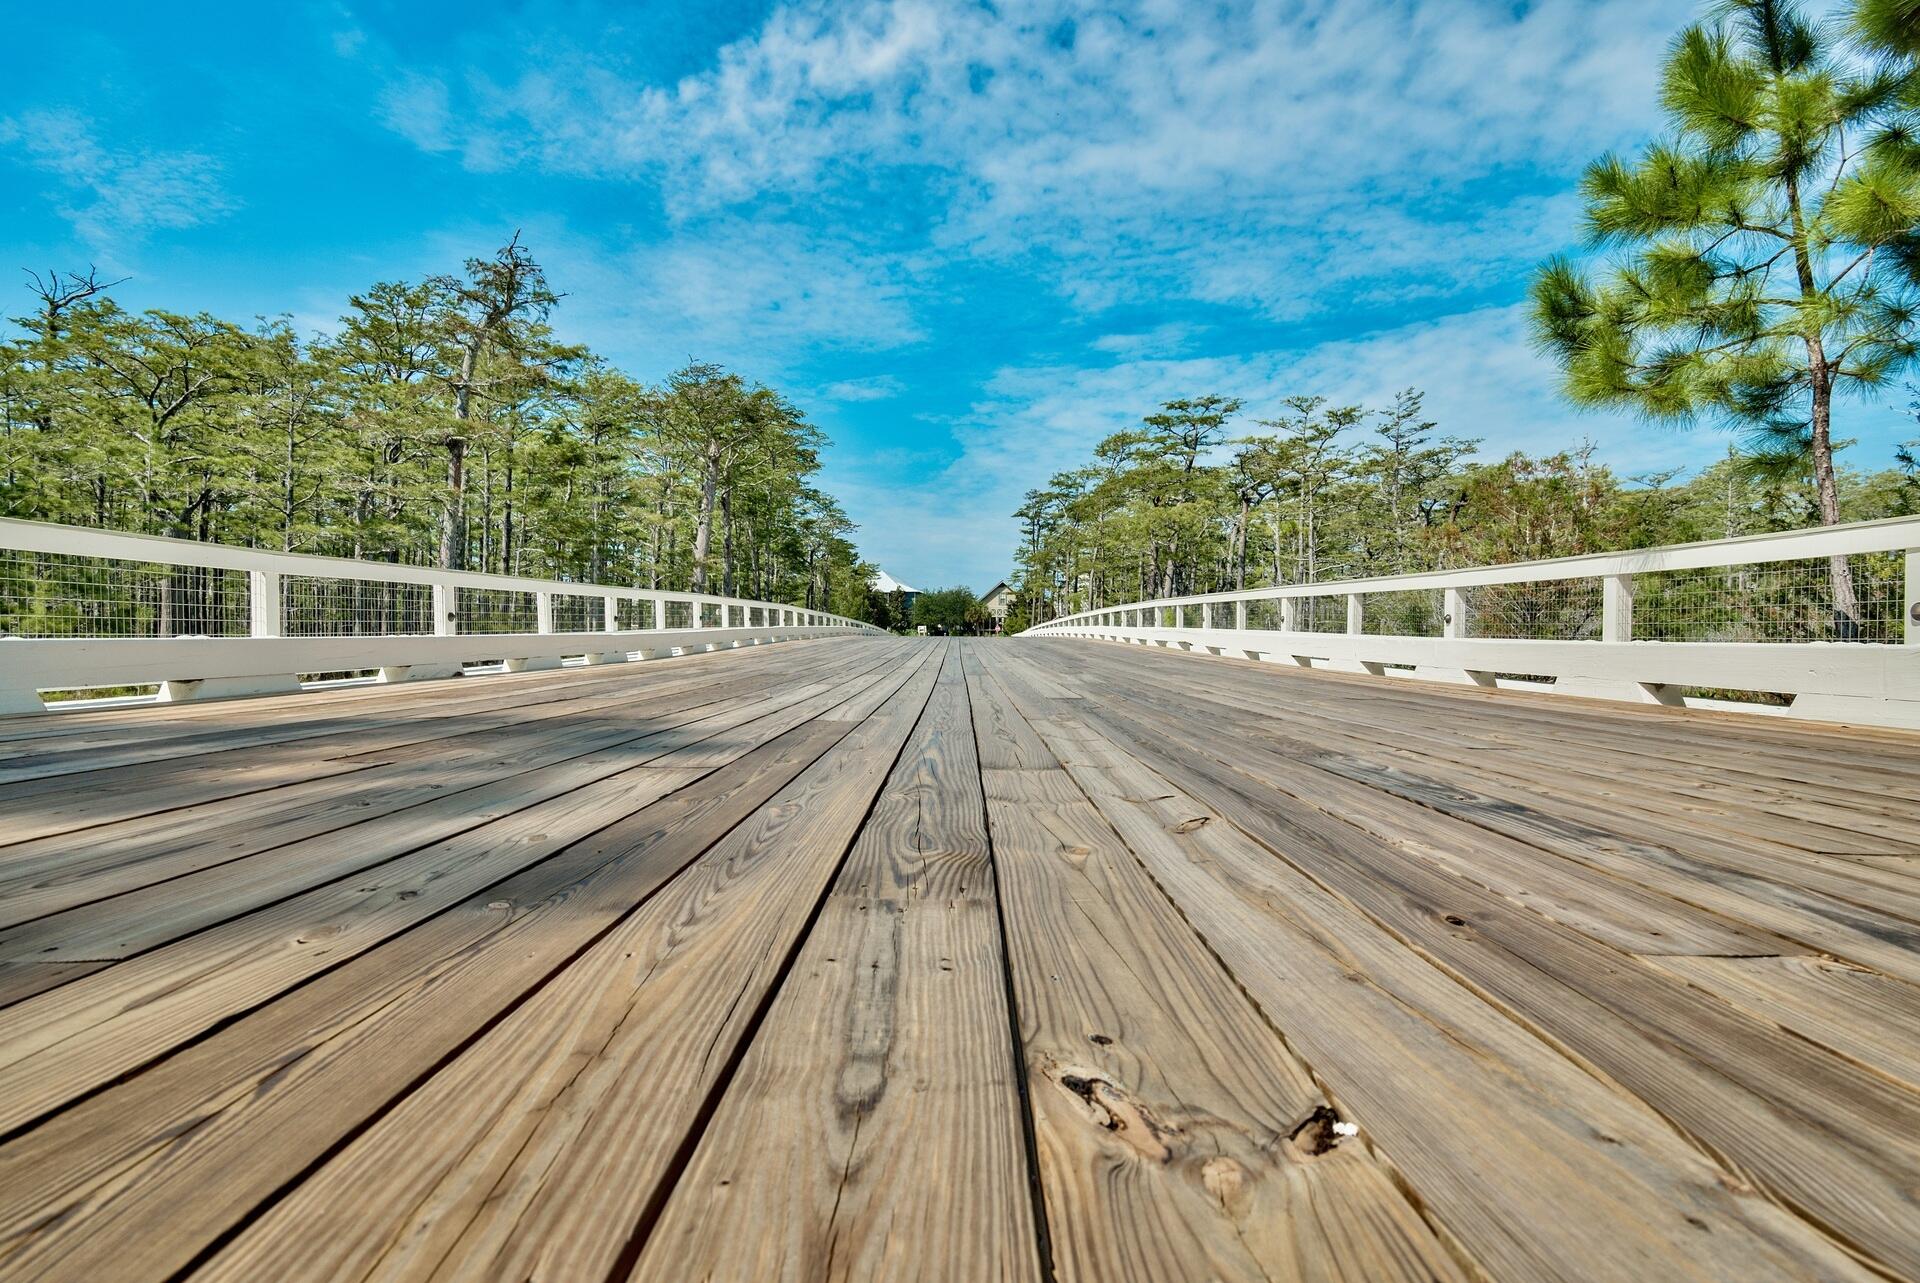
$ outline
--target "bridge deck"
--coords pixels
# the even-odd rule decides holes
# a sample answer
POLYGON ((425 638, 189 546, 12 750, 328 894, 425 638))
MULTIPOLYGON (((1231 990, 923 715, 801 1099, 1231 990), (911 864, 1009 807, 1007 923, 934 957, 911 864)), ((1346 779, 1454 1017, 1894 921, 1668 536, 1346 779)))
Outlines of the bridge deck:
POLYGON ((0 1268, 5 1278, 1018 1279, 1920 1279, 1920 737, 1351 678, 1088 643, 836 639, 641 665, 0 723, 0 1268))

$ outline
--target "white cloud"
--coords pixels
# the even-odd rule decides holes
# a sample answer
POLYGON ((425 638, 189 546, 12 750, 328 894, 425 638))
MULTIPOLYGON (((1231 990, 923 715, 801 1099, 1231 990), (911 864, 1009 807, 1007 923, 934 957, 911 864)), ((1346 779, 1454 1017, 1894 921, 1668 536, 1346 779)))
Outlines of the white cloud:
POLYGON ((874 401, 894 398, 905 390, 906 385, 898 377, 883 374, 874 376, 835 382, 821 389, 821 395, 828 400, 845 403, 874 401))
POLYGON ((442 153, 453 149, 455 144, 448 86, 438 78, 407 73, 386 88, 380 99, 381 118, 388 127, 422 150, 431 153, 442 153))
POLYGON ((1087 345, 1094 350, 1125 359, 1174 355, 1189 348, 1201 328, 1186 322, 1166 322, 1146 331, 1102 335, 1087 345))
POLYGON ((101 145, 86 117, 65 110, 36 110, 0 120, 0 145, 19 148, 34 166, 57 179, 63 192, 59 213, 71 223, 78 238, 97 251, 110 251, 137 243, 153 230, 189 228, 220 218, 235 206, 221 186, 219 162, 201 152, 116 149, 101 145))
POLYGON ((723 219, 631 252, 623 283, 655 329, 694 350, 756 371, 791 359, 804 350, 887 350, 925 337, 908 302, 907 281, 914 267, 901 256, 872 250, 800 225, 723 219))
POLYGON ((763 202, 857 201, 877 191, 931 205, 930 246, 946 257, 1036 261, 1069 300, 1088 309, 1173 295, 1293 316, 1393 284, 1434 298, 1479 285, 1500 268, 1565 240, 1573 228, 1567 201, 1524 201, 1490 216, 1470 188, 1516 166, 1568 171, 1604 147, 1639 137, 1652 120, 1656 50, 1677 21, 1669 0, 1548 0, 1524 7, 1487 0, 1273 0, 1220 7, 1141 2, 1096 15, 1060 0, 985 6, 958 0, 779 4, 756 33, 718 51, 710 68, 670 84, 637 83, 614 71, 606 51, 578 50, 509 85, 468 84, 457 139, 405 122, 430 148, 455 147, 477 168, 525 158, 564 172, 657 179, 667 208, 684 221, 763 202))

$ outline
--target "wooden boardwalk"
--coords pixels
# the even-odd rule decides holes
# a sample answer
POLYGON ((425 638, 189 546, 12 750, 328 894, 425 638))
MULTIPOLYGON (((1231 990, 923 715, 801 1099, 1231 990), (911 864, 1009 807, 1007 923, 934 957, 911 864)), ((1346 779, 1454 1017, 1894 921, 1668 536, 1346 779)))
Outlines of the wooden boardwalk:
POLYGON ((0 722, 0 1279, 1150 1280, 1920 1279, 1920 736, 1339 676, 1089 642, 836 639, 605 668, 0 722))

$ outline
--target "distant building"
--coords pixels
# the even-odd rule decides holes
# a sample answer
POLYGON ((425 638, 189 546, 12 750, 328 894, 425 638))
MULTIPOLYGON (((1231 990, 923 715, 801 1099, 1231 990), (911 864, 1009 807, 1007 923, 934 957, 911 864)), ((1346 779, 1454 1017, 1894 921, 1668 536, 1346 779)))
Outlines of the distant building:
POLYGON ((1014 602, 1014 594, 1008 583, 1002 581, 997 583, 981 596, 982 603, 994 622, 993 629, 997 632, 1004 630, 1008 614, 1014 602))
POLYGON ((901 593, 904 600, 904 608, 910 612, 920 591, 896 580, 882 569, 878 569, 870 581, 870 587, 877 592, 889 595, 895 592, 901 593))

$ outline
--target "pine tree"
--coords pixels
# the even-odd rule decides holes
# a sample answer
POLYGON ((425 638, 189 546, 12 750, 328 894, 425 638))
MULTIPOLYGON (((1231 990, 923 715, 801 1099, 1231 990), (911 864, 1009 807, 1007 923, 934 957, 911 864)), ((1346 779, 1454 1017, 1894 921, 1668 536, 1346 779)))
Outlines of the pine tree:
MULTIPOLYGON (((1589 167, 1583 181, 1590 244, 1614 257, 1598 282, 1564 257, 1547 263, 1532 288, 1538 342, 1564 368, 1566 393, 1579 404, 1629 406, 1653 418, 1682 421, 1712 416, 1744 428, 1777 452, 1784 442, 1810 464, 1822 523, 1841 521, 1833 454, 1835 394, 1878 386, 1915 357, 1914 310, 1920 303, 1920 167, 1899 140, 1920 72, 1896 60, 1867 64, 1837 31, 1808 20, 1790 0, 1724 0, 1708 21, 1683 30, 1669 52, 1661 93, 1671 132, 1633 160, 1607 155, 1589 167)), ((1831 581, 1836 636, 1857 635, 1859 608, 1847 560, 1833 559, 1831 581)))

